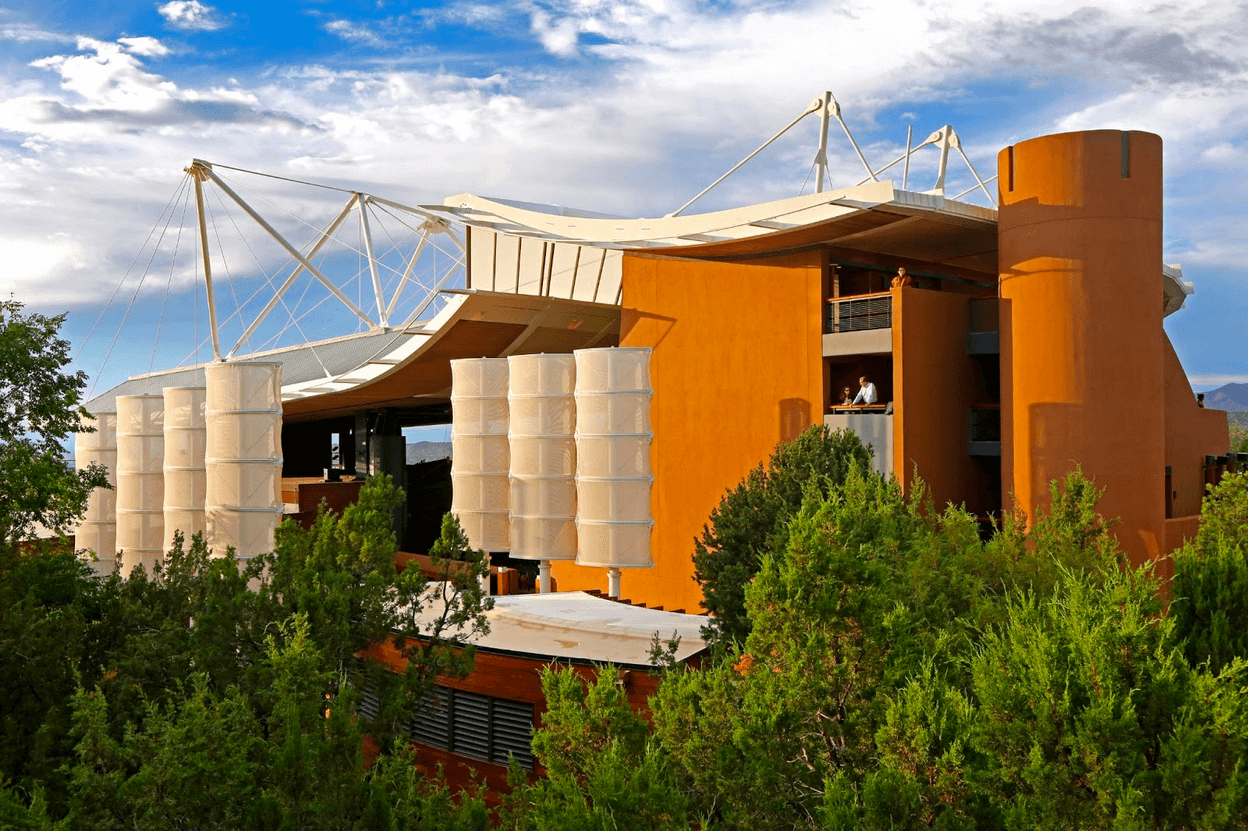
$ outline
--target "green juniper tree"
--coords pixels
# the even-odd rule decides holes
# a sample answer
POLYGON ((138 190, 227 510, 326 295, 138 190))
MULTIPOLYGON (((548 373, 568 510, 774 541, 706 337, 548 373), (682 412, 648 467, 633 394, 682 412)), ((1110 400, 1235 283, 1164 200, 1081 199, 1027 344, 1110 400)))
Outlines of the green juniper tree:
POLYGON ((694 579, 702 586, 704 607, 715 615, 708 638, 741 642, 749 632, 750 624, 745 605, 745 588, 760 566, 763 555, 783 549, 787 536, 787 521, 802 504, 804 486, 816 475, 827 479, 817 484, 832 486, 841 484, 853 467, 868 468, 871 454, 852 433, 817 426, 808 429, 791 442, 780 442, 767 463, 752 469, 739 485, 726 493, 696 542, 692 559, 695 569, 694 579))
MULTIPOLYGON (((855 470, 839 485, 809 485, 798 511, 787 519, 783 549, 766 552, 744 594, 750 628, 736 655, 708 659, 701 668, 667 671, 651 704, 653 726, 642 743, 617 719, 591 740, 573 724, 555 721, 542 744, 558 767, 523 798, 562 798, 566 810, 595 810, 592 786, 610 787, 620 763, 587 755, 567 769, 564 752, 646 752, 654 772, 686 799, 684 826, 853 829, 1072 828, 1241 828, 1248 822, 1248 693, 1242 686, 1246 663, 1233 643, 1236 601, 1211 594, 1228 576, 1225 550, 1242 539, 1248 480, 1231 480, 1207 502, 1205 526, 1191 550, 1222 548, 1216 567, 1180 563, 1174 588, 1183 589, 1183 572, 1208 575, 1190 632, 1221 653, 1220 669, 1186 657, 1181 618, 1166 613, 1153 569, 1128 567, 1110 535, 1113 523, 1095 513, 1100 491, 1077 471, 1053 487, 1052 504, 1031 529, 1012 517, 989 543, 980 541, 975 520, 958 508, 932 513, 880 476, 855 470)), ((558 681, 547 690, 554 704, 569 704, 558 681)), ((582 816, 580 826, 605 826, 582 816)))
POLYGON ((67 463, 62 441, 72 433, 91 431, 83 422, 90 417, 80 403, 87 379, 85 372, 68 373, 63 370, 69 361, 70 344, 57 335, 65 317, 23 313, 23 305, 12 299, 0 302, 0 541, 10 542, 32 537, 38 525, 60 532, 82 515, 91 489, 108 486, 103 466, 93 464, 75 472, 67 463))

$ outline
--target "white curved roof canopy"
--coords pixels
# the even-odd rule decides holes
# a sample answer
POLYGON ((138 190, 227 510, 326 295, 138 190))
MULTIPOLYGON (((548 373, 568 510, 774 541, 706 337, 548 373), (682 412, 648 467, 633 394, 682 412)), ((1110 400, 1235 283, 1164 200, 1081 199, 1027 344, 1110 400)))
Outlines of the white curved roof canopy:
POLYGON ((473 227, 490 229, 500 233, 607 248, 628 250, 677 247, 758 238, 780 231, 809 226, 886 204, 931 212, 995 226, 997 211, 932 195, 895 189, 889 180, 702 214, 654 218, 617 218, 554 206, 539 207, 531 204, 461 194, 447 198, 445 205, 421 207, 473 227))
MULTIPOLYGON (((909 258, 979 274, 988 289, 998 272, 995 210, 934 195, 896 189, 890 180, 713 212, 674 217, 622 218, 578 210, 461 194, 447 198, 444 204, 415 207, 418 211, 468 228, 467 291, 441 291, 451 302, 431 320, 402 329, 380 330, 248 356, 284 363, 283 398, 289 411, 294 402, 309 402, 293 411, 300 414, 332 400, 361 407, 372 406, 371 397, 355 396, 421 359, 447 365, 445 354, 456 356, 503 356, 530 351, 565 350, 607 344, 618 338, 624 252, 709 259, 742 257, 822 245, 872 254, 882 259, 909 258), (498 346, 478 346, 455 333, 480 320, 500 326, 511 324, 516 332, 498 346), (573 330, 553 341, 550 334, 573 330)), ((202 365, 135 377, 86 404, 94 412, 111 412, 116 395, 155 391, 170 385, 203 385, 202 365)), ((1178 266, 1163 265, 1164 314, 1178 311, 1193 290, 1178 266)), ((416 396, 445 398, 450 365, 445 387, 431 378, 416 396)))

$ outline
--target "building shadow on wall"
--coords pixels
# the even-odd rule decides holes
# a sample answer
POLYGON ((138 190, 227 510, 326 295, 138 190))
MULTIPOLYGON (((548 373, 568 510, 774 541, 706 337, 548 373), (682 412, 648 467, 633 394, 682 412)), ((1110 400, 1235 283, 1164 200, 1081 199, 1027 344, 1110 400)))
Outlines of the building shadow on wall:
POLYGON ((808 400, 799 398, 782 399, 779 404, 779 417, 780 421, 779 434, 782 441, 788 442, 793 440, 811 425, 812 406, 808 400))

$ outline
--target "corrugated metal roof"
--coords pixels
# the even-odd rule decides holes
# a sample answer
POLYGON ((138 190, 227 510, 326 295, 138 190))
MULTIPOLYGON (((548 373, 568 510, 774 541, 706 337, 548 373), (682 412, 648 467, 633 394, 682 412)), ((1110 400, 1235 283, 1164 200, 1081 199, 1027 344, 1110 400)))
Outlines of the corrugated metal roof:
MULTIPOLYGON (((323 378, 328 370, 330 375, 342 374, 359 367, 375 356, 413 337, 402 330, 373 331, 323 341, 239 356, 233 359, 282 363, 282 385, 288 385, 323 378)), ((133 377, 85 403, 87 410, 93 414, 116 412, 115 397, 128 395, 159 394, 164 388, 205 386, 204 364, 133 377)))

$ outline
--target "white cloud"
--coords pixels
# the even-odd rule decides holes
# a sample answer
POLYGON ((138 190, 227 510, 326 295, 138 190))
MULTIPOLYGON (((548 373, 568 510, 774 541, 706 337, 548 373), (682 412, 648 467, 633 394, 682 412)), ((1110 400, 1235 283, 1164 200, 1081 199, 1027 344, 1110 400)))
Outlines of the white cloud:
POLYGON ((127 52, 143 57, 154 58, 164 57, 170 54, 170 50, 156 38, 146 37, 127 37, 119 38, 117 42, 124 47, 127 52))
POLYGON ((0 40, 6 40, 21 43, 48 42, 73 42, 73 38, 64 34, 46 30, 24 23, 12 23, 0 25, 0 40))
MULTIPOLYGON (((513 0, 507 4, 460 3, 423 16, 434 26, 447 21, 528 36, 555 60, 491 56, 484 76, 360 65, 346 71, 331 58, 304 66, 272 65, 262 77, 231 66, 229 82, 181 75, 172 60, 148 67, 167 48, 155 38, 80 41, 79 52, 47 56, 33 65, 46 78, 10 83, 0 95, 0 132, 25 148, 0 157, 0 241, 36 242, 28 271, 8 270, 5 287, 23 296, 55 295, 47 277, 73 272, 75 299, 98 298, 114 288, 192 156, 303 179, 361 187, 406 202, 435 202, 449 194, 468 191, 624 214, 660 214, 673 210, 794 117, 821 91, 832 88, 858 141, 875 164, 901 153, 907 119, 915 120, 916 141, 952 120, 982 177, 995 173, 995 150, 1022 137, 1083 126, 1152 127, 1165 135, 1172 172, 1211 166, 1231 194, 1248 191, 1248 115, 1242 78, 1248 59, 1248 22, 1215 6, 1187 6, 1162 15, 1140 16, 1129 0, 1088 7, 1084 0, 1032 0, 1011 4, 950 0, 934 9, 926 3, 818 2, 731 4, 612 0, 513 0), (72 224, 75 230, 73 257, 56 260, 68 245, 48 237, 72 224)), ((792 195, 801 187, 814 154, 816 122, 810 118, 696 206, 706 207, 792 195)), ((1227 265, 1244 263, 1247 222, 1212 224, 1198 201, 1167 218, 1167 233, 1183 244, 1166 258, 1183 261, 1201 290, 1204 273, 1239 281, 1227 265)), ((171 26, 222 20, 217 10, 191 0, 158 7, 171 26)), ((833 124, 833 183, 855 182, 862 167, 833 124)), ((325 22, 326 31, 364 44, 388 34, 384 24, 325 22)), ((272 198, 315 221, 337 206, 290 192, 272 198)), ((935 169, 915 163, 911 184, 929 185, 935 169)), ((248 265, 247 252, 230 250, 232 265, 248 265)))
POLYGON ((373 46, 382 46, 386 43, 383 38, 368 27, 362 24, 356 23, 343 19, 333 19, 325 22, 322 27, 328 32, 345 40, 373 46))
POLYGON ((157 7, 157 11, 172 28, 193 31, 215 31, 224 27, 226 22, 214 7, 203 4, 195 0, 172 0, 157 7))
POLYGON ((1193 389, 1207 391, 1221 387, 1229 383, 1248 383, 1248 374, 1189 374, 1188 379, 1193 389))
POLYGON ((441 8, 423 10, 418 14, 427 24, 434 25, 444 22, 449 22, 481 27, 496 26, 506 21, 516 11, 503 3, 474 3, 461 2, 449 4, 441 8))
POLYGON ((87 38, 78 38, 79 55, 57 55, 31 62, 32 67, 51 70, 60 75, 62 88, 76 94, 93 106, 131 110, 151 109, 158 102, 166 100, 175 88, 174 84, 142 71, 140 62, 120 45, 87 38))
POLYGON ((567 18, 555 19, 544 10, 536 9, 531 13, 531 29, 548 52, 554 55, 565 57, 577 54, 580 29, 576 20, 567 18))
POLYGON ((0 260, 0 296, 5 296, 20 289, 25 292, 32 282, 54 286, 65 280, 67 274, 83 270, 88 263, 83 245, 75 236, 66 232, 57 232, 40 239, 23 238, 17 239, 6 238, 4 244, 4 258, 0 260))
POLYGON ((54 55, 29 63, 32 68, 53 72, 59 77, 60 94, 28 84, 14 91, 15 95, 0 99, 0 130, 26 136, 25 142, 45 147, 54 142, 65 148, 79 142, 108 144, 144 127, 167 131, 191 124, 263 125, 284 130, 299 127, 289 115, 264 110, 256 96, 245 90, 216 86, 205 89, 182 87, 162 75, 146 72, 141 58, 166 56, 169 50, 155 38, 123 38, 114 43, 79 37, 77 54, 54 55))

